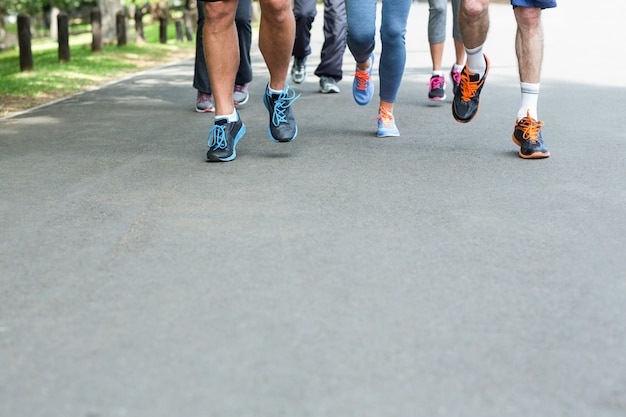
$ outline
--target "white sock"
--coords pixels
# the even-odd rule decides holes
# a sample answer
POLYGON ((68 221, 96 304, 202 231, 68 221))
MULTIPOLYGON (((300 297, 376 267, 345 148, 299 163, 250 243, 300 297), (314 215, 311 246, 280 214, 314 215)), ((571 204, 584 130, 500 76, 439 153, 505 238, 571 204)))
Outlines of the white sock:
POLYGON ((432 76, 443 76, 443 72, 442 70, 438 70, 438 71, 433 70, 432 72, 432 76))
POLYGON ((453 64, 455 65, 453 66, 454 72, 461 72, 464 66, 464 65, 453 64))
POLYGON ((267 88, 270 94, 280 94, 285 90, 275 90, 270 88, 268 84, 268 87, 267 88))
POLYGON ((467 63, 469 72, 479 75, 482 80, 486 70, 487 65, 482 51, 483 47, 482 45, 476 48, 468 49, 466 48, 467 59, 467 63))
POLYGON ((229 123, 238 121, 239 119, 236 109, 235 111, 231 114, 227 115, 217 115, 215 116, 215 120, 223 119, 227 119, 229 123))
POLYGON ((519 110, 518 108, 517 118, 520 119, 527 116, 527 111, 533 119, 538 120, 537 107, 539 93, 540 87, 540 83, 530 83, 520 82, 521 96, 521 102, 519 110))

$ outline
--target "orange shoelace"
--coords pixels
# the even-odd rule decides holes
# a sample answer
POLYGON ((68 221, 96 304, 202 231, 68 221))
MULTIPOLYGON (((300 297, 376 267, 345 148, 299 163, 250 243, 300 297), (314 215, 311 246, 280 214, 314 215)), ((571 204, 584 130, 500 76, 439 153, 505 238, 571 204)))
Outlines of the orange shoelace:
POLYGON ((470 101, 475 95, 477 91, 484 82, 484 78, 477 81, 470 81, 470 74, 475 75, 469 72, 465 67, 461 74, 460 79, 460 83, 461 97, 463 101, 470 101))
POLYGON ((379 107, 379 115, 377 116, 377 120, 382 120, 383 127, 384 126, 388 127, 392 126, 393 118, 394 118, 392 113, 383 107, 379 107))
POLYGON ((527 112, 527 116, 518 121, 517 128, 523 132, 523 139, 533 141, 531 142, 536 142, 540 129, 546 124, 542 121, 536 120, 531 117, 528 110, 527 112))
POLYGON ((363 91, 365 91, 367 87, 367 83, 370 81, 370 73, 368 72, 356 71, 354 75, 356 77, 357 85, 357 89, 363 91))

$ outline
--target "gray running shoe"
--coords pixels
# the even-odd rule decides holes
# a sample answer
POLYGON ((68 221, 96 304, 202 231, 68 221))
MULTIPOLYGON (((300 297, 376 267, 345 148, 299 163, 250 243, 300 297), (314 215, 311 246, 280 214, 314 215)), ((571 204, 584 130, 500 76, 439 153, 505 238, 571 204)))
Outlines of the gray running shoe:
POLYGON ((214 112, 215 110, 213 102, 212 95, 208 93, 197 91, 196 111, 201 113, 208 112, 214 112))
POLYGON ((325 76, 321 76, 319 81, 320 87, 320 92, 325 94, 330 93, 339 93, 340 89, 336 83, 335 79, 331 77, 325 76))
POLYGON ((299 58, 294 56, 291 72, 291 77, 294 83, 300 84, 305 81, 306 77, 306 67, 307 57, 299 58))
POLYGON ((246 83, 242 85, 235 85, 233 93, 233 101, 235 106, 241 106, 245 104, 249 99, 249 95, 248 91, 249 83, 246 83))

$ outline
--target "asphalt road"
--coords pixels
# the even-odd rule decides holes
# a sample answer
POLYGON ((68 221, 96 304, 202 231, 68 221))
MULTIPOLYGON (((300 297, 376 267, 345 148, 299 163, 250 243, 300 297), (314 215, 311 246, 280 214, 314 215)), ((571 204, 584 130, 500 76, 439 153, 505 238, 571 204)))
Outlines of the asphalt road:
MULTIPOLYGON (((430 65, 426 37, 427 5, 415 2, 407 38, 408 62, 396 112, 401 138, 375 138, 376 106, 358 107, 351 96, 353 62, 348 51, 339 95, 319 95, 314 71, 321 43, 321 16, 314 24, 314 50, 306 83, 295 87, 302 95, 293 107, 301 131, 295 143, 275 144, 267 136, 268 115, 260 100, 268 76, 256 47, 251 101, 240 111, 248 129, 233 163, 204 163, 210 115, 194 113, 193 62, 188 60, 148 71, 92 91, 0 121, 0 417, 158 417, 162 416, 261 417, 294 416, 626 417, 626 170, 621 111, 626 103, 621 42, 612 34, 624 18, 625 2, 610 0, 591 10, 587 2, 568 0, 545 14, 546 52, 539 113, 546 123, 543 134, 552 156, 545 160, 521 160, 510 138, 519 98, 513 41, 514 23, 509 6, 492 5, 492 28, 486 50, 493 64, 483 95, 480 115, 466 126, 452 120, 449 102, 434 106, 426 99, 430 65)), ((446 66, 452 63, 452 43, 447 42, 446 66)))

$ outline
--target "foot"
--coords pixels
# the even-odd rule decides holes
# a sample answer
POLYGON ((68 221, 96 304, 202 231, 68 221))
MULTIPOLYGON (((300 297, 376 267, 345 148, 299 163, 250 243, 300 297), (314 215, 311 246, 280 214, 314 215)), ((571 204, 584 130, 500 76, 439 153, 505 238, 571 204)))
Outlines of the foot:
POLYGON ((359 70, 357 65, 354 77, 353 86, 353 96, 357 104, 362 105, 367 105, 373 97, 374 89, 371 78, 375 57, 373 51, 370 57, 370 66, 368 70, 364 71, 359 70))
POLYGON ((378 126, 377 137, 395 137, 400 136, 399 130, 396 126, 394 117, 392 113, 383 107, 381 106, 379 109, 379 114, 377 118, 378 126))
POLYGON ((429 89, 428 98, 433 101, 440 101, 445 100, 446 96, 445 88, 446 90, 446 84, 444 76, 440 75, 434 75, 430 78, 429 85, 429 89))
POLYGON ((319 81, 320 87, 320 92, 325 94, 330 93, 339 93, 340 89, 337 84, 334 78, 326 76, 321 76, 319 81))
POLYGON ((307 57, 302 58, 294 57, 291 72, 291 78, 294 83, 299 84, 305 81, 306 77, 306 67, 307 57))
POLYGON ((269 122, 268 133, 271 139, 276 142, 290 142, 296 138, 298 131, 297 125, 291 108, 292 104, 298 99, 299 95, 297 95, 294 89, 287 86, 280 94, 271 94, 267 87, 264 96, 264 103, 269 112, 270 120, 269 122))
POLYGON ((220 119, 216 120, 214 125, 209 132, 208 137, 208 150, 206 158, 206 162, 225 162, 234 160, 236 157, 236 146, 239 140, 244 136, 246 129, 239 116, 237 122, 230 122, 226 119, 220 119))
POLYGON ((196 111, 201 113, 208 112, 214 112, 215 110, 213 102, 212 95, 209 93, 202 92, 198 90, 197 95, 196 107, 196 111))
POLYGON ((466 64, 461 73, 461 77, 459 85, 455 90, 454 97, 452 104, 452 110, 454 118, 461 123, 467 123, 472 121, 478 113, 480 106, 479 97, 488 73, 490 65, 488 58, 484 55, 485 60, 487 65, 484 76, 480 78, 479 74, 470 73, 466 64))
POLYGON ((249 89, 249 83, 244 83, 246 84, 240 85, 236 84, 234 88, 233 95, 233 102, 235 106, 242 106, 248 101, 249 97, 248 87, 249 89))
POLYGON ((535 159, 546 158, 550 156, 550 153, 547 149, 543 141, 541 133, 541 129, 544 125, 543 121, 533 119, 527 111, 527 116, 517 120, 512 137, 513 142, 520 146, 519 155, 521 158, 528 159, 535 159))

